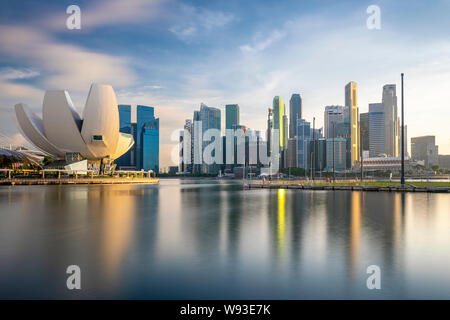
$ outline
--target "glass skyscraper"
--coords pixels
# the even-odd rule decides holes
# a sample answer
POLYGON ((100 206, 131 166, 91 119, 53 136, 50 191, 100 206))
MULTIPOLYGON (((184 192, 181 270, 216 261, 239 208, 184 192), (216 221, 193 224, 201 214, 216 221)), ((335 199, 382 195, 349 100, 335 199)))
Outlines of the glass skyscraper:
POLYGON ((226 108, 226 129, 235 129, 236 126, 239 125, 240 120, 239 109, 239 105, 235 104, 229 104, 231 105, 226 105, 225 110, 226 108))
POLYGON ((290 117, 289 130, 289 138, 295 138, 297 135, 297 121, 298 119, 302 119, 302 100, 300 94, 292 94, 291 99, 290 97, 289 113, 290 117))
POLYGON ((386 154, 385 129, 385 122, 384 105, 381 103, 373 103, 369 105, 369 157, 376 157, 382 154, 386 154))
POLYGON ((305 121, 304 119, 298 119, 297 122, 297 168, 309 169, 309 165, 310 161, 309 156, 309 146, 311 139, 311 134, 312 132, 310 123, 305 121))
MULTIPOLYGON (((119 115, 119 128, 120 132, 128 134, 132 134, 131 113, 131 105, 118 105, 119 115)), ((122 167, 128 167, 132 165, 131 163, 132 153, 134 148, 130 149, 130 150, 114 161, 114 162, 119 170, 121 166, 122 167)), ((136 139, 135 142, 136 145, 136 139)))
POLYGON ((136 166, 138 170, 152 170, 158 173, 159 171, 159 119, 154 117, 154 108, 149 106, 137 105, 137 124, 136 133, 137 137, 136 158, 136 166))

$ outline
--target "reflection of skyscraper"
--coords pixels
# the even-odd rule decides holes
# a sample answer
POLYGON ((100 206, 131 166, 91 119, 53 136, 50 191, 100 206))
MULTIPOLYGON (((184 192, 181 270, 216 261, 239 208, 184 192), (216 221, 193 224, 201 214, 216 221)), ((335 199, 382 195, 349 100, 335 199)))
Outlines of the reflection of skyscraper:
POLYGON ((289 120, 289 138, 295 138, 297 135, 297 121, 298 119, 302 119, 302 100, 300 94, 292 94, 290 101, 289 110, 290 119, 289 120))
POLYGON ((137 108, 137 169, 152 170, 159 172, 159 119, 154 117, 154 108, 146 106, 138 105, 137 108))
MULTIPOLYGON (((119 129, 121 133, 124 133, 131 134, 131 105, 118 105, 119 115, 119 129)), ((131 166, 131 155, 134 149, 135 148, 131 148, 130 150, 120 157, 114 161, 117 166, 117 168, 131 166)))
POLYGON ((349 120, 350 126, 350 149, 351 157, 350 161, 352 168, 357 161, 359 161, 359 140, 358 115, 357 92, 357 84, 354 82, 349 82, 345 88, 345 96, 346 116, 349 120))

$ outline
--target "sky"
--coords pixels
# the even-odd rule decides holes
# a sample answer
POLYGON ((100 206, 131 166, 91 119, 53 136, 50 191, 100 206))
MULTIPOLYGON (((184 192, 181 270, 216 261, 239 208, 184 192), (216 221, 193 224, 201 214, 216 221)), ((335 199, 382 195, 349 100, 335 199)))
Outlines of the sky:
POLYGON ((435 135, 440 154, 450 154, 450 25, 450 0, 417 1, 391 0, 387 1, 255 0, 204 0, 188 1, 162 0, 99 0, 95 1, 55 0, 2 0, 0 15, 0 144, 27 144, 14 124, 14 104, 24 102, 40 115, 45 89, 66 89, 81 115, 91 83, 112 84, 120 104, 140 104, 154 106, 156 116, 160 118, 160 168, 175 164, 177 133, 202 103, 221 109, 224 123, 224 105, 236 103, 240 105, 242 124, 256 130, 266 130, 267 111, 276 95, 282 96, 287 105, 292 93, 300 93, 303 100, 303 117, 310 122, 315 116, 317 128, 322 126, 325 105, 344 105, 344 87, 351 80, 358 84, 359 113, 367 112, 369 103, 381 102, 382 86, 396 83, 400 108, 400 74, 405 72, 405 122, 408 127, 408 136, 435 135), (68 5, 78 5, 81 10, 81 29, 69 30, 66 25, 68 5), (371 4, 380 7, 381 29, 367 28, 367 9, 371 4))

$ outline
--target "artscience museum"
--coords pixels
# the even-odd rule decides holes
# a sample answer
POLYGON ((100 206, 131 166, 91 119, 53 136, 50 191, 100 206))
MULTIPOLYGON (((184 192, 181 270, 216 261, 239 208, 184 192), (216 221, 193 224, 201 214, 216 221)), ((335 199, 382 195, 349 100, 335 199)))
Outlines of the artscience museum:
POLYGON ((133 135, 119 132, 119 115, 118 106, 113 88, 109 85, 97 84, 92 84, 86 101, 85 107, 81 116, 77 113, 67 90, 52 90, 46 91, 43 102, 42 118, 35 114, 27 105, 20 103, 15 105, 15 112, 18 126, 24 136, 35 146, 47 154, 59 160, 63 160, 67 163, 83 161, 110 166, 114 160, 127 152, 134 144, 133 135))

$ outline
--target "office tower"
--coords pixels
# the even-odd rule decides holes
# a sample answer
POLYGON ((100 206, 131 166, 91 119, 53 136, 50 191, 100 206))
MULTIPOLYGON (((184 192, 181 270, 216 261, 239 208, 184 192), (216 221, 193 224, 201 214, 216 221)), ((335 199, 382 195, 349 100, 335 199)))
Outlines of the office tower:
POLYGON ((231 105, 226 105, 225 110, 226 108, 226 129, 234 129, 234 126, 237 126, 240 122, 240 114, 239 105, 235 104, 229 104, 231 105))
POLYGON ((154 117, 154 108, 149 106, 137 105, 137 146, 136 150, 137 156, 137 170, 152 170, 158 173, 159 169, 159 119, 154 117))
POLYGON ((384 86, 383 87, 382 102, 384 109, 385 135, 385 152, 388 156, 399 157, 398 139, 399 131, 398 118, 397 107, 396 84, 389 84, 384 86))
POLYGON ((354 82, 349 82, 345 87, 345 96, 346 116, 348 117, 350 125, 350 138, 351 158, 350 162, 352 168, 356 162, 360 160, 359 145, 359 134, 358 121, 359 117, 358 115, 357 92, 357 84, 354 82))
POLYGON ((289 127, 289 138, 295 138, 297 135, 297 121, 298 119, 302 119, 302 100, 300 94, 292 94, 291 99, 290 97, 289 114, 290 118, 289 127))
POLYGON ((346 153, 347 155, 346 149, 347 141, 345 138, 341 138, 337 137, 338 138, 330 138, 326 139, 326 171, 333 172, 333 167, 335 172, 342 171, 346 169, 346 153), (334 152, 334 157, 332 156, 334 152), (333 146, 334 143, 334 148, 333 146))
POLYGON ((289 138, 288 140, 288 144, 286 160, 286 167, 289 168, 296 168, 297 166, 297 138, 289 138))
POLYGON ((422 136, 420 137, 415 137, 411 138, 411 156, 413 160, 420 161, 424 161, 425 167, 429 169, 431 166, 439 163, 438 151, 438 147, 435 143, 435 136, 422 136))
POLYGON ((383 154, 386 154, 385 129, 384 111, 384 107, 382 103, 373 103, 369 105, 369 153, 370 157, 377 157, 383 154))
POLYGON ((192 172, 192 151, 193 153, 192 146, 192 135, 193 125, 191 119, 186 119, 184 127, 180 132, 180 136, 179 140, 180 144, 180 172, 192 172))
MULTIPOLYGON (((131 134, 131 105, 118 105, 119 115, 119 131, 122 133, 131 134)), ((122 166, 123 167, 127 167, 131 166, 131 160, 132 148, 120 157, 115 160, 116 168, 120 170, 122 166)), ((136 145, 136 140, 135 143, 136 145)))
POLYGON ((324 132, 325 138, 329 138, 336 137, 336 124, 344 119, 344 107, 342 106, 327 106, 325 107, 324 116, 324 132))
POLYGON ((438 155, 438 163, 440 167, 440 169, 450 169, 450 155, 438 155))
POLYGON ((325 138, 321 138, 317 139, 318 138, 314 139, 316 140, 310 141, 310 149, 312 152, 313 170, 316 172, 324 171, 325 167, 326 169, 327 161, 326 155, 327 153, 327 142, 325 138))
POLYGON ((269 108, 268 110, 267 127, 266 137, 267 145, 267 156, 270 156, 271 154, 272 141, 273 125, 273 109, 269 108))
POLYGON ((369 151, 369 143, 370 137, 369 139, 370 134, 369 129, 369 112, 365 112, 367 113, 361 113, 360 116, 360 146, 363 151, 369 151))
MULTIPOLYGON (((220 109, 209 107, 201 102, 200 113, 200 120, 202 124, 202 136, 207 130, 214 129, 221 130, 221 113, 220 109)), ((202 173, 207 174, 217 174, 219 170, 220 165, 216 163, 209 165, 203 162, 202 169, 202 173)), ((203 141, 202 146, 202 154, 207 145, 213 142, 212 141, 203 141)), ((216 157, 215 152, 218 152, 222 150, 215 150, 211 156, 216 157)), ((202 139, 202 137, 198 138, 202 139)))
MULTIPOLYGON (((273 100, 273 129, 275 130, 279 130, 279 139, 280 155, 285 148, 286 148, 285 139, 284 133, 285 131, 285 124, 286 118, 284 117, 286 113, 285 112, 285 105, 283 101, 279 96, 275 96, 273 100)), ((280 164, 282 163, 280 160, 280 164)))
POLYGON ((309 148, 310 142, 312 138, 312 131, 310 123, 302 119, 298 119, 297 122, 297 162, 297 167, 302 168, 309 171, 310 161, 309 152, 309 148))
POLYGON ((136 151, 137 153, 137 123, 132 123, 131 126, 131 133, 135 142, 130 151, 131 151, 130 156, 130 166, 135 168, 134 169, 138 168, 137 167, 137 156, 136 151))
POLYGON ((282 153, 283 167, 287 167, 287 158, 288 140, 288 116, 285 114, 283 117, 283 139, 284 139, 283 143, 285 147, 282 153))

